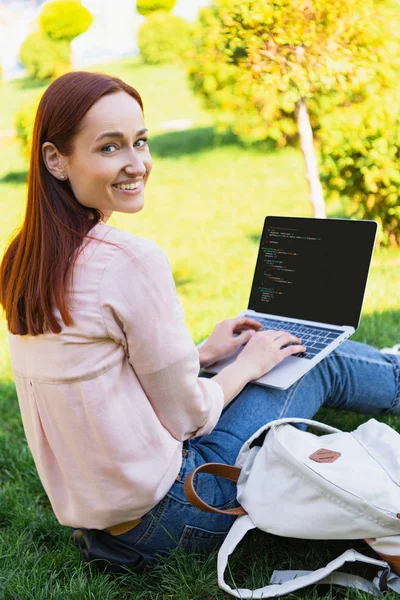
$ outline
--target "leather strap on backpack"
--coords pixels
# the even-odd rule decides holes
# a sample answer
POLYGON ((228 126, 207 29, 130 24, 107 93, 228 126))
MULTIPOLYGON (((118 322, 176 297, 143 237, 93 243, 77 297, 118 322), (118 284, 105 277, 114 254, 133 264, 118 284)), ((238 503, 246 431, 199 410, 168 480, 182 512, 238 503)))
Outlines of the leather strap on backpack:
POLYGON ((200 472, 222 477, 231 481, 237 483, 241 470, 237 467, 219 463, 205 463, 192 471, 187 477, 184 483, 184 490, 187 500, 196 507, 204 511, 209 512, 234 515, 239 516, 245 515, 248 513, 241 507, 226 509, 218 509, 211 506, 202 500, 197 494, 194 488, 193 481, 194 476, 200 472))

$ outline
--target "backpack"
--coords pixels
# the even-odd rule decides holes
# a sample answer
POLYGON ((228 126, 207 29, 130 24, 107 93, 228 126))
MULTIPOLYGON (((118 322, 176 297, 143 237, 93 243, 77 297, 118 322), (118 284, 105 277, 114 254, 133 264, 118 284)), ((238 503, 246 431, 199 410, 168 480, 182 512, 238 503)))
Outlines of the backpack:
POLYGON ((190 473, 184 484, 187 499, 197 507, 210 512, 222 512, 204 503, 198 496, 193 486, 193 476, 201 472, 222 476, 237 483, 237 497, 240 507, 223 511, 238 516, 219 550, 217 562, 219 587, 238 598, 266 598, 283 595, 315 583, 330 583, 354 587, 379 596, 383 590, 390 589, 400 593, 400 489, 400 434, 387 425, 372 419, 349 433, 312 420, 295 418, 285 418, 265 424, 242 446, 234 466, 208 462, 190 473), (278 536, 306 539, 331 540, 364 540, 377 553, 378 558, 370 558, 351 548, 324 567, 315 571, 274 571, 269 585, 256 590, 230 588, 223 579, 229 556, 247 532, 255 528, 278 536), (360 577, 335 571, 348 561, 360 561, 377 566, 377 575, 372 582, 360 577), (295 424, 305 424, 324 433, 319 435, 297 428, 295 424))

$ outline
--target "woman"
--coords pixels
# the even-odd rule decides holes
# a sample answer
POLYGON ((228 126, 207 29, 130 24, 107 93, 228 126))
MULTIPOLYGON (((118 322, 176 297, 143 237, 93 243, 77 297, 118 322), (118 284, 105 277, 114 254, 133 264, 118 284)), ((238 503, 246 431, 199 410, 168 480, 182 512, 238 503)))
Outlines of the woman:
MULTIPOLYGON (((66 73, 50 85, 40 101, 34 128, 25 221, 3 257, 0 274, 0 299, 8 321, 11 360, 25 433, 41 480, 59 523, 71 527, 74 537, 81 541, 84 559, 95 560, 98 568, 118 571, 125 566, 138 571, 180 543, 187 549, 209 550, 224 538, 235 517, 201 512, 187 503, 183 490, 184 477, 199 464, 210 461, 233 463, 244 441, 265 422, 285 416, 312 417, 322 405, 378 414, 400 414, 400 371, 398 358, 362 344, 347 342, 286 391, 268 389, 250 383, 291 354, 304 350, 300 340, 285 332, 260 332, 260 323, 248 318, 227 319, 216 326, 205 346, 197 350, 186 327, 167 256, 156 243, 106 225, 113 211, 131 214, 141 211, 144 204, 144 189, 152 169, 142 102, 137 91, 117 78, 85 72, 66 73), (246 345, 235 361, 216 376, 199 376, 199 369, 233 353, 240 344, 246 345)), ((206 502, 220 508, 235 506, 235 484, 204 475, 197 480, 197 491, 206 502)))

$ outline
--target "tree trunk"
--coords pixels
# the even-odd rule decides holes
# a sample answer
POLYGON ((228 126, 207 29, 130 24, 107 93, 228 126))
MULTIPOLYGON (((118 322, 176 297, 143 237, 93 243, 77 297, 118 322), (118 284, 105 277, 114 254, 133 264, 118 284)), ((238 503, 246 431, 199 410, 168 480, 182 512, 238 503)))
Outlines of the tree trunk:
POLYGON ((310 197, 314 212, 314 217, 321 218, 326 218, 325 204, 319 176, 317 160, 313 140, 313 135, 308 113, 305 98, 299 102, 297 109, 297 123, 300 140, 300 144, 304 159, 306 168, 306 174, 310 190, 310 197))

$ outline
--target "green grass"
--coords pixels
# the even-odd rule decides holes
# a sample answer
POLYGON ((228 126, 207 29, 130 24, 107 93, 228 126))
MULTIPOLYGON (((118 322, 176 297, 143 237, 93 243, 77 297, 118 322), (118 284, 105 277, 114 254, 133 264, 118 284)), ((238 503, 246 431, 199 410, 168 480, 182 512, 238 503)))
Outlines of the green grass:
MULTIPOLYGON (((149 68, 132 59, 92 68, 120 76, 138 88, 143 97, 154 165, 143 212, 130 216, 114 214, 109 224, 156 241, 169 256, 178 292, 186 314, 186 323, 196 344, 209 334, 218 321, 234 316, 247 305, 261 231, 265 215, 272 214, 310 216, 311 212, 301 155, 297 150, 289 149, 274 152, 243 148, 228 136, 218 137, 213 130, 210 118, 187 88, 183 72, 177 67, 149 68), (164 132, 161 122, 183 118, 193 120, 192 129, 182 132, 164 132)), ((121 576, 103 575, 81 562, 79 554, 69 541, 69 529, 58 525, 40 482, 24 436, 8 353, 6 322, 2 318, 0 327, 0 600, 57 599, 141 600, 148 599, 204 600, 225 597, 216 582, 216 553, 207 556, 185 555, 181 551, 149 572, 121 576)), ((320 566, 350 544, 287 540, 283 543, 273 536, 257 533, 248 537, 232 558, 232 569, 237 585, 259 587, 274 568, 304 568, 320 566)), ((400 312, 397 299, 400 256, 398 250, 376 250, 368 284, 361 325, 353 339, 380 347, 400 342, 400 312)), ((0 137, 0 212, 0 254, 20 224, 24 214, 27 163, 20 157, 18 144, 13 139, 0 137)), ((28 81, 5 83, 0 90, 0 130, 11 130, 18 106, 40 91, 28 81)), ((322 410, 317 417, 345 429, 353 428, 366 417, 343 412, 322 410)), ((326 599, 345 595, 354 598, 362 593, 320 589, 326 599)), ((309 598, 316 597, 316 590, 306 590, 296 595, 309 598)), ((338 206, 328 206, 329 215, 338 215, 338 206)), ((400 421, 389 418, 385 421, 397 427, 400 421)))

